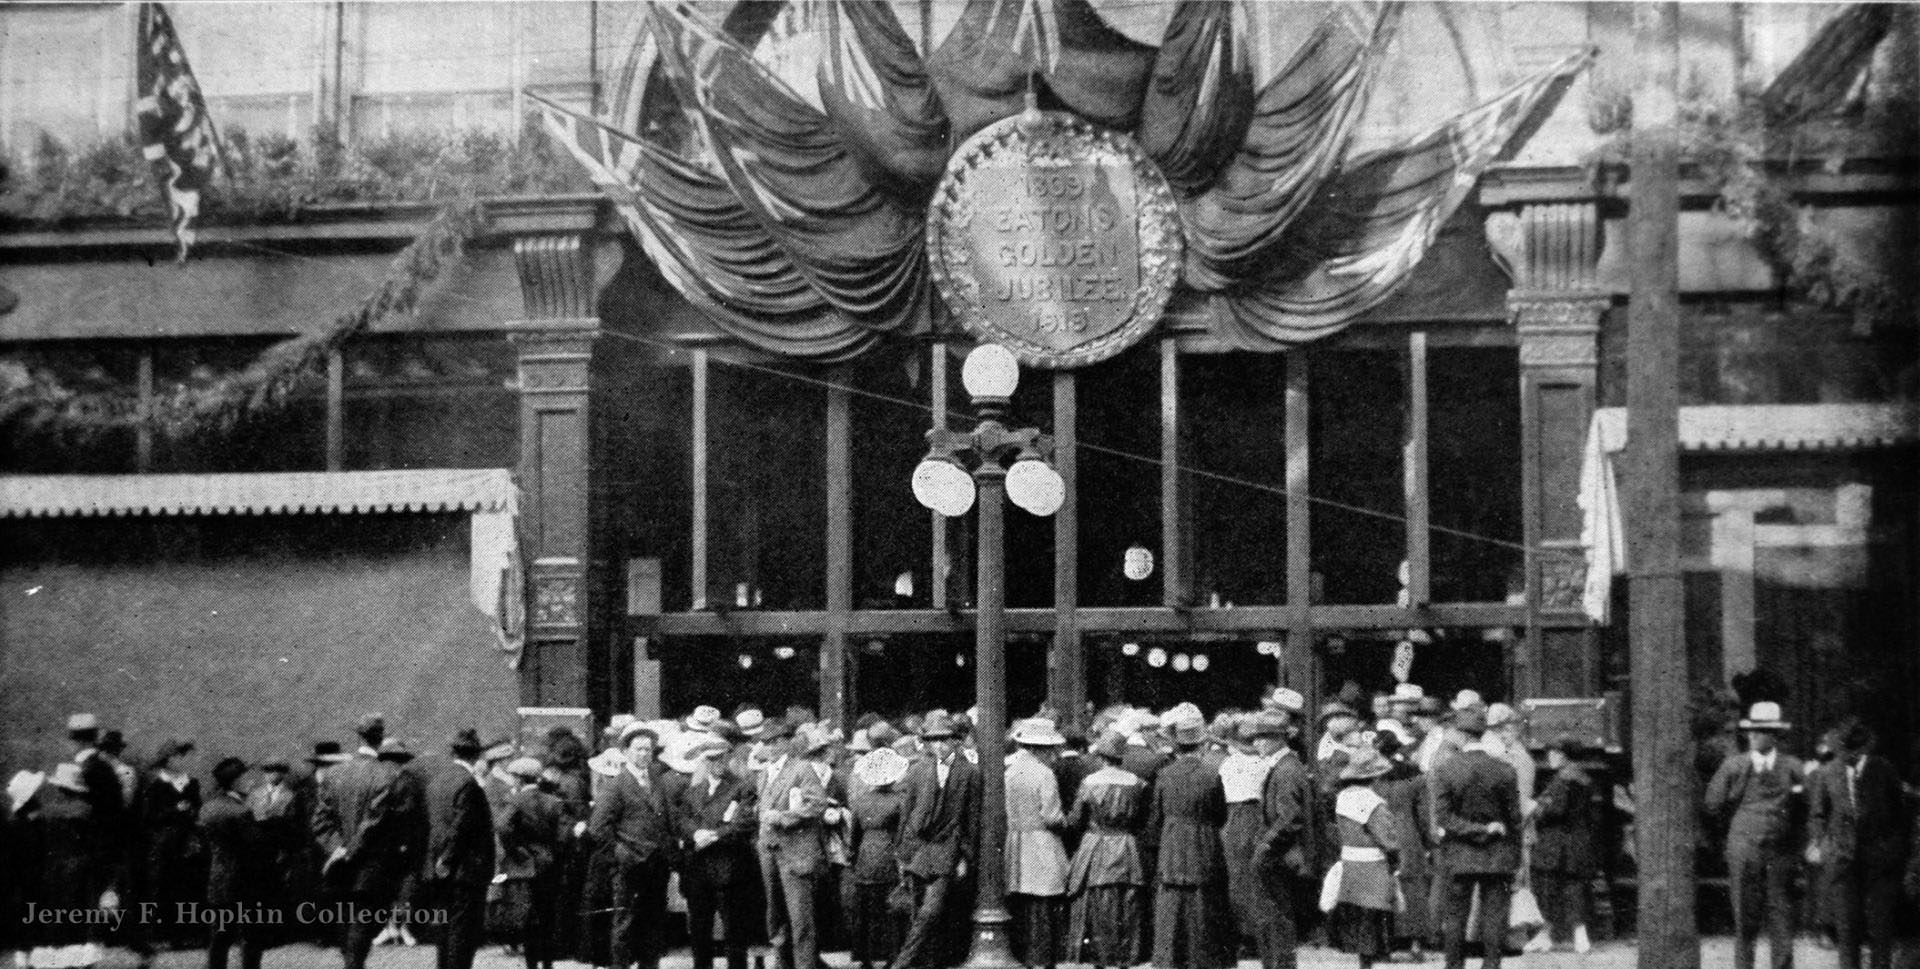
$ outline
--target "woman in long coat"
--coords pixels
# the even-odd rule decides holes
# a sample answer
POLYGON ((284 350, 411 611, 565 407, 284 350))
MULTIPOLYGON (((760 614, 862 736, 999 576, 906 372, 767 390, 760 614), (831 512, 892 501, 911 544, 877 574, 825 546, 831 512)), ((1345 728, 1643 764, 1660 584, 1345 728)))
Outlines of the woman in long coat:
POLYGON ((1225 864, 1218 832, 1226 819, 1224 792, 1218 771, 1207 767, 1199 752, 1207 737, 1203 724, 1179 723, 1172 731, 1177 756, 1159 771, 1155 781, 1149 829, 1159 831, 1154 919, 1154 964, 1161 969, 1224 969, 1235 964, 1225 864))
POLYGON ((1377 783, 1391 771, 1391 764, 1375 750, 1364 748, 1354 753, 1338 775, 1339 791, 1335 799, 1334 826, 1340 848, 1336 871, 1328 873, 1329 882, 1336 882, 1328 934, 1336 947, 1357 956, 1360 969, 1366 969, 1391 954, 1393 918, 1401 897, 1394 875, 1400 853, 1402 827, 1377 783))
POLYGON ((143 838, 141 900, 157 905, 148 929, 155 943, 181 945, 199 942, 203 929, 190 924, 176 924, 174 917, 183 903, 189 906, 203 902, 207 873, 205 851, 197 826, 203 799, 199 781, 188 773, 186 761, 195 748, 191 740, 167 740, 158 750, 145 785, 140 790, 136 803, 137 826, 143 838))
POLYGON ((1547 746, 1548 766, 1555 773, 1536 800, 1535 830, 1537 839, 1532 851, 1532 879, 1548 925, 1543 931, 1570 930, 1576 951, 1584 953, 1590 948, 1586 924, 1591 905, 1591 884, 1598 872, 1600 809, 1592 776, 1567 757, 1577 742, 1569 738, 1558 738, 1547 746))
POLYGON ((850 796, 852 862, 850 880, 852 886, 848 909, 851 957, 857 966, 888 965, 898 951, 906 930, 906 915, 890 906, 890 897, 899 880, 896 850, 902 817, 903 797, 896 787, 908 768, 908 760, 887 746, 863 754, 854 764, 850 796))
POLYGON ((1050 969, 1059 961, 1060 903, 1066 892, 1068 861, 1058 830, 1065 824, 1056 777, 1045 756, 1066 742, 1049 719, 1037 718, 1018 722, 1008 737, 1018 748, 1006 763, 1004 792, 1008 830, 1005 856, 1008 900, 1014 916, 1013 949, 1022 964, 1050 969))
POLYGON ((1375 788, 1385 799, 1400 827, 1401 847, 1397 877, 1402 896, 1407 902, 1395 913, 1393 930, 1396 949, 1410 949, 1417 955, 1437 934, 1427 902, 1431 888, 1432 876, 1427 777, 1402 756, 1406 751, 1399 735, 1383 730, 1376 738, 1377 747, 1390 764, 1390 770, 1376 782, 1375 788))
POLYGON ((1144 870, 1137 838, 1145 811, 1146 786, 1139 776, 1120 767, 1127 748, 1124 736, 1109 731, 1097 740, 1092 751, 1104 764, 1081 782, 1067 824, 1084 832, 1069 868, 1067 887, 1071 898, 1067 960, 1089 964, 1096 969, 1124 969, 1138 963, 1141 952, 1141 926, 1145 919, 1144 870))

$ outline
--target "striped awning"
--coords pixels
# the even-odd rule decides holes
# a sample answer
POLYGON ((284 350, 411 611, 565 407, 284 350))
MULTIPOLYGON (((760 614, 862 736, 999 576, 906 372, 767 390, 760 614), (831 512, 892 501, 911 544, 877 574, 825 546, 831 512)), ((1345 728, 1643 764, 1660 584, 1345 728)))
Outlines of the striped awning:
POLYGON ((73 517, 151 515, 223 515, 418 512, 516 512, 516 489, 508 469, 424 469, 371 471, 205 474, 75 475, 0 475, 0 518, 73 517))

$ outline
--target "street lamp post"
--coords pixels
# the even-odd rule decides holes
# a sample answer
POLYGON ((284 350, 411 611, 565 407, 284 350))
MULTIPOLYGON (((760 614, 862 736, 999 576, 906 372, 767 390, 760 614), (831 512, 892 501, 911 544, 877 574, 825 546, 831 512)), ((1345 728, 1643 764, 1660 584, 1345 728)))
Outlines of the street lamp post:
POLYGON ((980 419, 970 433, 937 428, 928 432, 929 452, 913 473, 913 491, 919 503, 949 518, 964 514, 979 498, 976 645, 976 701, 979 719, 974 728, 982 777, 981 835, 971 949, 965 965, 971 969, 1001 969, 1020 965, 1011 952, 1007 932, 1011 917, 1005 905, 1005 849, 1007 829, 1004 794, 1004 751, 1007 720, 1005 685, 1005 566, 1002 498, 1007 498, 1034 515, 1049 516, 1061 506, 1065 484, 1048 462, 1053 441, 1036 429, 1008 427, 1003 421, 1019 376, 1016 357, 1004 347, 986 343, 968 354, 961 376, 980 419))

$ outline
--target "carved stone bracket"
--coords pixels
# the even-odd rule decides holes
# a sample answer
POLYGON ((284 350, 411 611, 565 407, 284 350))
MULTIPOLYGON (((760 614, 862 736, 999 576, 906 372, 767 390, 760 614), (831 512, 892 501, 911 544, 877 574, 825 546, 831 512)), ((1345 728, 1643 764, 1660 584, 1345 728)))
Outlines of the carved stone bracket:
POLYGON ((1510 275, 1516 289, 1524 291, 1592 291, 1598 288, 1597 270, 1602 244, 1601 222, 1595 201, 1537 204, 1491 213, 1485 221, 1485 232, 1495 258, 1510 275))
POLYGON ((578 234, 540 235, 522 236, 514 240, 514 251, 525 309, 529 321, 591 320, 597 318, 598 281, 593 245, 578 234))

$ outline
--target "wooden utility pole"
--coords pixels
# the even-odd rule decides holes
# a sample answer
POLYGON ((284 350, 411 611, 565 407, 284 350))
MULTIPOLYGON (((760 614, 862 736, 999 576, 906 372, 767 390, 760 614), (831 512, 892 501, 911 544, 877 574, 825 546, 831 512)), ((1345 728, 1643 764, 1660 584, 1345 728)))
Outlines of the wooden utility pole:
POLYGON ((1630 582, 1630 636, 1638 885, 1640 964, 1668 969, 1696 969, 1700 964, 1695 907, 1696 788, 1689 714, 1690 682, 1683 628, 1683 581, 1679 570, 1678 365, 1679 350, 1677 73, 1679 4, 1666 1, 1633 6, 1634 91, 1629 201, 1629 258, 1632 266, 1629 311, 1627 396, 1628 430, 1624 473, 1630 582))

